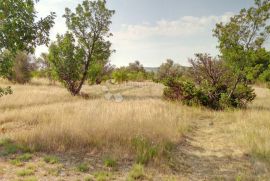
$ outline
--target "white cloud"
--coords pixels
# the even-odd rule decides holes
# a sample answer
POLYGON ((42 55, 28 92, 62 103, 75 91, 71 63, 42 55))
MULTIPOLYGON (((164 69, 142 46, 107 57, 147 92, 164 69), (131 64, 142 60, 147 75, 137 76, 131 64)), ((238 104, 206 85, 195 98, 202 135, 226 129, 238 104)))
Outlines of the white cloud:
POLYGON ((114 49, 116 49, 116 53, 112 57, 112 62, 118 65, 126 65, 130 61, 139 60, 148 66, 158 66, 167 58, 171 58, 180 63, 186 65, 188 58, 199 52, 206 52, 215 55, 218 53, 216 49, 216 41, 212 36, 212 30, 217 22, 227 22, 233 14, 231 13, 226 13, 221 16, 205 16, 199 17, 189 16, 185 16, 177 20, 160 20, 153 24, 145 23, 137 25, 122 25, 120 31, 114 32, 114 36, 111 40, 113 44, 114 49))
MULTIPOLYGON (((187 63, 187 58, 192 57, 194 53, 205 52, 217 55, 216 45, 216 41, 212 36, 212 30, 217 22, 223 21, 228 21, 232 14, 233 13, 225 13, 224 15, 218 16, 204 16, 200 17, 190 16, 185 16, 175 20, 170 20, 162 19, 154 23, 150 23, 144 20, 141 24, 126 24, 120 25, 119 31, 113 31, 114 36, 111 39, 113 47, 116 51, 116 53, 112 55, 111 59, 112 63, 118 66, 123 65, 127 65, 130 61, 139 60, 146 66, 159 66, 167 58, 171 58, 180 63, 186 65, 187 63)), ((46 16, 51 11, 57 12, 57 17, 55 21, 55 25, 51 31, 50 36, 51 40, 55 40, 56 34, 58 33, 63 34, 66 30, 65 21, 63 17, 65 7, 69 7, 73 9, 81 0, 75 2, 72 0, 65 0, 65 5, 63 8, 63 0, 46 1, 41 0, 37 5, 37 10, 40 16, 46 16)), ((41 52, 47 52, 47 46, 42 46, 37 48, 36 55, 39 56, 41 52)), ((115 28, 118 25, 114 25, 115 28)))
POLYGON ((157 36, 162 37, 178 37, 189 36, 207 31, 216 23, 222 21, 224 22, 229 20, 233 13, 227 13, 221 16, 207 16, 199 17, 189 16, 185 16, 177 20, 170 21, 166 20, 162 20, 158 21, 153 25, 148 23, 144 23, 139 25, 122 25, 122 29, 114 34, 117 39, 128 40, 138 40, 157 36))

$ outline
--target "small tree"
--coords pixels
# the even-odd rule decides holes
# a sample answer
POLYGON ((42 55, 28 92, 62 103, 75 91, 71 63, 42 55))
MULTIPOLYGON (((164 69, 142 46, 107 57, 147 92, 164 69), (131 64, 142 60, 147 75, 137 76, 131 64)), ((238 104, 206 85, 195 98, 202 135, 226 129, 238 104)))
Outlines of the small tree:
POLYGON ((112 52, 110 49, 111 43, 105 39, 112 35, 109 31, 109 27, 111 23, 111 18, 114 13, 115 12, 106 8, 106 1, 100 0, 94 1, 84 0, 83 3, 78 5, 75 13, 72 13, 70 9, 66 8, 66 12, 64 16, 66 19, 66 23, 69 31, 63 36, 57 35, 57 41, 50 46, 49 58, 55 69, 59 79, 73 95, 78 95, 85 81, 88 77, 91 64, 99 60, 106 60, 112 52))
POLYGON ((183 73, 183 68, 178 64, 176 64, 172 61, 174 60, 168 59, 165 64, 164 62, 159 68, 157 74, 157 78, 156 76, 157 81, 162 81, 167 79, 168 78, 173 77, 177 78, 181 77, 183 73))
POLYGON ((135 61, 134 63, 129 63, 128 68, 127 66, 127 70, 130 72, 134 72, 136 73, 140 72, 144 73, 145 71, 144 67, 143 66, 139 61, 135 61))

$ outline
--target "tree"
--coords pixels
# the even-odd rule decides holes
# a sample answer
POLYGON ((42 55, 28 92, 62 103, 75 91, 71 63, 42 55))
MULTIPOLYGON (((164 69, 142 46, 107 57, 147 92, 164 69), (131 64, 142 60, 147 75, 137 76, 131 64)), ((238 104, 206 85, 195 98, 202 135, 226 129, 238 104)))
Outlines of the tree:
POLYGON ((230 98, 236 89, 238 84, 243 83, 248 85, 249 78, 252 73, 250 70, 257 66, 256 62, 260 57, 260 53, 264 49, 263 45, 270 33, 270 27, 267 23, 270 17, 270 0, 255 0, 255 6, 248 9, 242 9, 239 14, 232 17, 229 23, 225 24, 221 23, 217 24, 214 32, 214 36, 218 38, 219 42, 219 48, 221 52, 222 59, 225 61, 227 66, 232 70, 234 78, 234 84, 229 95, 230 98))
POLYGON ((18 51, 25 51, 33 53, 36 46, 50 43, 49 42, 49 30, 53 27, 54 23, 55 13, 52 13, 48 16, 37 21, 36 22, 37 13, 34 8, 34 4, 33 0, 0 0, 0 40, 1 38, 0 46, 0 50, 6 49, 15 54, 18 51))
MULTIPOLYGON (((44 18, 37 21, 36 20, 37 13, 34 8, 34 2, 31 0, 0 0, 0 52, 1 54, 6 51, 10 51, 9 52, 14 59, 18 51, 26 51, 32 53, 34 52, 35 47, 39 45, 48 44, 49 40, 49 31, 54 24, 55 13, 52 13, 48 16, 44 18)), ((3 60, 1 55, 0 60, 1 65, 0 77, 5 77, 7 73, 4 71, 11 69, 12 62, 5 58, 3 60), (5 67, 9 65, 11 67, 5 67), (3 73, 3 67, 5 68, 3 73)), ((6 88, 8 89, 0 88, 0 95, 11 93, 10 87, 6 88)))
POLYGON ((111 23, 111 18, 115 11, 107 9, 106 5, 106 1, 100 0, 94 1, 84 0, 83 3, 78 5, 75 13, 72 13, 70 9, 66 8, 66 12, 64 16, 66 19, 66 23, 69 31, 63 36, 57 35, 57 41, 53 43, 50 47, 49 59, 54 65, 57 75, 60 80, 73 95, 78 95, 84 83, 88 77, 91 64, 99 60, 107 60, 112 52, 110 48, 111 44, 107 39, 112 35, 109 31, 109 27, 111 23))
POLYGON ((137 73, 140 72, 144 73, 145 71, 144 67, 143 66, 139 61, 135 61, 134 63, 129 63, 129 67, 128 65, 127 69, 129 72, 133 72, 137 73))
POLYGON ((155 78, 159 81, 162 81, 166 79, 166 78, 173 77, 181 77, 183 73, 183 68, 178 64, 174 63, 174 61, 170 59, 168 59, 165 64, 164 62, 159 68, 157 74, 157 78, 155 78))

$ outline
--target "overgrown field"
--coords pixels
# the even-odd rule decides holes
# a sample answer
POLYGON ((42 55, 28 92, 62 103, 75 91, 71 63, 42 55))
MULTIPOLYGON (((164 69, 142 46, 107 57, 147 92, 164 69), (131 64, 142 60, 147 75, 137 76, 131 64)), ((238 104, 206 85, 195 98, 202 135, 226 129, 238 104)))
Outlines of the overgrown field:
MULTIPOLYGON (((130 83, 118 85, 85 86, 83 92, 90 96, 80 97, 73 97, 63 88, 59 85, 50 85, 44 80, 34 80, 31 84, 23 85, 12 85, 14 94, 0 98, 0 119, 1 131, 0 136, 2 140, 0 144, 1 159, 0 167, 3 178, 10 179, 27 177, 42 178, 75 178, 82 179, 90 174, 97 181, 100 173, 108 181, 112 170, 106 168, 119 168, 122 178, 130 177, 128 172, 132 172, 132 165, 137 163, 137 171, 144 172, 142 165, 152 166, 177 176, 177 172, 167 171, 172 168, 171 161, 175 159, 171 153, 175 151, 188 134, 192 133, 197 124, 205 121, 224 124, 221 132, 230 138, 227 142, 234 142, 245 153, 255 159, 270 160, 270 90, 262 88, 255 88, 258 96, 254 103, 245 110, 233 110, 222 112, 216 112, 203 109, 183 106, 177 103, 167 102, 162 99, 163 86, 155 83, 130 83), (48 166, 53 171, 45 173, 46 164, 55 159, 58 165, 48 166), (123 100, 115 101, 114 97, 108 100, 108 93, 114 95, 123 96, 123 100), (31 159, 33 163, 24 163, 25 152, 32 155, 27 161, 31 159), (61 175, 66 169, 70 169, 69 174, 61 175), (53 156, 44 162, 48 156, 57 154, 57 159, 53 156), (27 168, 31 173, 17 173, 21 170, 27 172, 27 168), (31 164, 35 169, 28 168, 31 164), (105 170, 110 172, 99 173, 105 170)), ((6 86, 10 84, 2 81, 1 86, 6 86)), ((148 176, 143 177, 147 180, 148 176)))

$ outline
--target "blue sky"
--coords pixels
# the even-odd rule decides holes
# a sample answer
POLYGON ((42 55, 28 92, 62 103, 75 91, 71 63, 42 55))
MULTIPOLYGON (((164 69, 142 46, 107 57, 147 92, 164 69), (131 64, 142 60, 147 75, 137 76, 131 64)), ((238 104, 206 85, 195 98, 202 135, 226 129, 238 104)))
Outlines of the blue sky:
MULTIPOLYGON (((110 58, 112 63, 118 66, 126 65, 130 62, 138 60, 146 66, 151 67, 156 67, 169 58, 183 65, 188 65, 188 58, 192 58, 195 53, 209 53, 215 56, 219 53, 216 48, 217 43, 216 39, 212 37, 212 30, 217 22, 223 21, 224 22, 228 21, 229 17, 236 13, 241 9, 245 7, 249 7, 253 4, 253 0, 107 0, 109 8, 116 10, 116 14, 114 15, 111 30, 114 35, 111 39, 113 47, 116 51, 110 58)), ((57 33, 64 33, 66 30, 65 21, 62 17, 65 7, 69 7, 70 9, 74 9, 78 3, 82 3, 82 0, 40 0, 36 7, 40 17, 47 15, 51 11, 56 12, 57 16, 55 25, 50 34, 51 39, 54 40, 57 33)), ((43 46, 37 48, 36 54, 37 56, 42 52, 47 52, 47 47, 43 46)))

